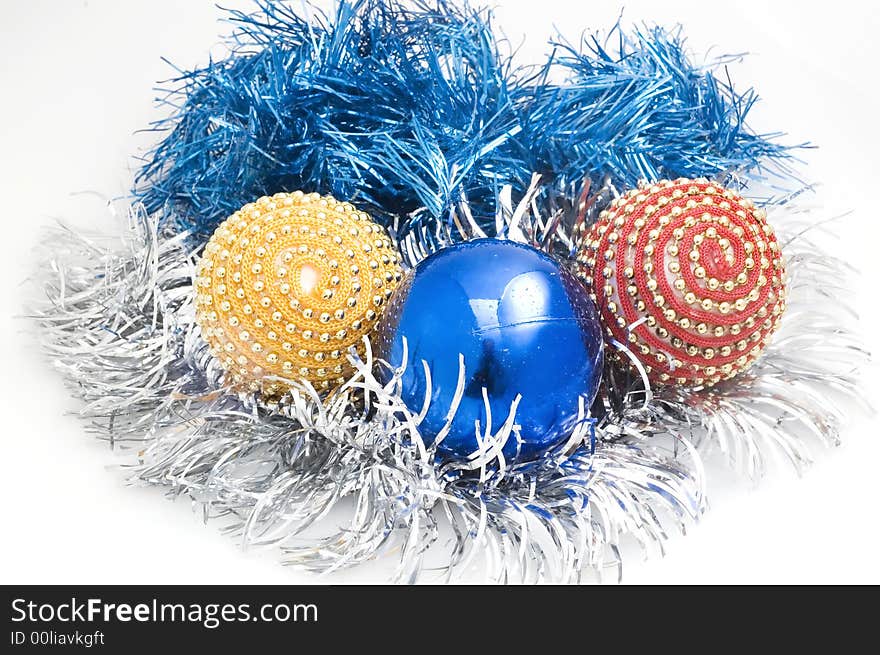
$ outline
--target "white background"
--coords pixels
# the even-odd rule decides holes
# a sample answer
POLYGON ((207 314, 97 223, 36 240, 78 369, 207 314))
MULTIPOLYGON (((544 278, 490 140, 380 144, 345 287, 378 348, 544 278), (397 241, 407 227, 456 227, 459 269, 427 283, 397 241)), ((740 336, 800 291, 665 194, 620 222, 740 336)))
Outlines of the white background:
MULTIPOLYGON (((102 198, 125 194, 137 164, 130 157, 152 143, 155 135, 134 133, 160 114, 152 103, 154 82, 173 76, 162 55, 185 68, 204 62, 227 30, 212 0, 29 0, 2 0, 0 38, 0 278, 3 282, 0 368, 0 500, 3 504, 0 549, 0 583, 288 583, 318 581, 312 576, 280 567, 271 554, 244 553, 212 525, 204 526, 186 501, 167 502, 158 491, 126 487, 114 467, 121 459, 91 437, 69 412, 77 407, 35 349, 31 324, 16 316, 26 299, 21 284, 36 264, 31 251, 42 227, 59 217, 79 225, 112 228, 102 198)), ((821 148, 805 153, 807 176, 824 184, 819 194, 830 215, 853 209, 841 246, 864 275, 858 295, 866 333, 877 335, 880 230, 876 208, 879 111, 875 36, 880 32, 880 15, 866 2, 662 2, 628 0, 623 22, 683 23, 695 52, 751 52, 745 62, 730 68, 738 87, 756 86, 763 99, 751 117, 754 129, 788 131, 791 142, 811 141, 821 148)), ((754 488, 743 481, 711 486, 712 509, 687 537, 671 540, 666 558, 627 562, 626 583, 717 583, 880 582, 878 489, 880 454, 875 418, 860 418, 847 427, 842 448, 824 452, 802 479, 783 469, 754 488)), ((543 59, 546 39, 557 26, 570 38, 612 25, 619 14, 618 1, 496 0, 496 20, 512 43, 524 43, 518 55, 523 63, 543 59)), ((381 580, 378 572, 361 571, 332 578, 333 582, 381 580)), ((878 387, 873 373, 862 393, 876 402, 878 387)), ((249 3, 227 0, 225 5, 247 7, 249 3)))

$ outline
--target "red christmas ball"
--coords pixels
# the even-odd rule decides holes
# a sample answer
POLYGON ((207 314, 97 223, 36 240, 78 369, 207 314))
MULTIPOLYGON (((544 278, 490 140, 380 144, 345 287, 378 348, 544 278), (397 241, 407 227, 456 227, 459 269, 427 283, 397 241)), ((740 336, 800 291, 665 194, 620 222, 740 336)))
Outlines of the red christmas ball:
MULTIPOLYGON (((645 367, 652 382, 705 387, 733 377, 756 361, 778 324, 785 307, 785 270, 781 250, 764 211, 730 190, 706 180, 677 179, 642 185, 612 202, 591 227, 580 226, 582 236, 578 260, 579 275, 593 291, 607 335, 627 345, 645 367)), ((624 362, 630 360, 613 349, 610 356, 624 362)))

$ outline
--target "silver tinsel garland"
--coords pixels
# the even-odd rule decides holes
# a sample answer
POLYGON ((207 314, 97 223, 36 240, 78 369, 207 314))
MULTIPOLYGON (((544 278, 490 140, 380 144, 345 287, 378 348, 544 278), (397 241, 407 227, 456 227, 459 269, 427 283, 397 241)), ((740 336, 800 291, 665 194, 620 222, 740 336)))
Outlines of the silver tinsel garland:
MULTIPOLYGON (((324 400, 309 385, 297 382, 281 402, 268 408, 256 397, 229 394, 193 320, 192 287, 196 253, 186 235, 165 232, 157 215, 132 207, 125 249, 102 247, 75 232, 60 228, 47 239, 51 263, 41 281, 48 299, 35 310, 46 353, 83 404, 79 413, 99 436, 134 451, 131 480, 188 496, 246 545, 280 547, 284 563, 323 573, 365 562, 384 553, 397 558, 395 581, 415 582, 437 557, 448 580, 482 569, 487 580, 575 582, 610 569, 620 576, 620 544, 631 537, 645 552, 661 552, 668 532, 685 530, 707 507, 703 457, 717 451, 752 479, 763 475, 767 453, 780 452, 800 471, 811 461, 811 441, 836 445, 842 420, 858 398, 859 370, 870 357, 845 321, 848 265, 828 255, 810 238, 824 228, 809 213, 788 203, 770 210, 789 267, 789 305, 780 330, 757 364, 734 380, 709 390, 648 389, 642 377, 609 366, 596 404, 581 408, 582 419, 568 441, 538 462, 510 466, 499 453, 511 433, 513 415, 468 461, 450 464, 439 460, 418 434, 419 415, 408 411, 395 392, 397 378, 382 386, 370 352, 341 391, 324 400)), ((570 254, 573 207, 564 207, 543 222, 529 206, 540 185, 537 177, 519 206, 511 207, 509 189, 499 195, 498 233, 550 250, 563 258, 570 254)), ((410 265, 453 238, 482 236, 463 199, 453 222, 461 234, 411 232, 398 246, 410 265)), ((614 190, 606 187, 590 201, 589 216, 614 190)))

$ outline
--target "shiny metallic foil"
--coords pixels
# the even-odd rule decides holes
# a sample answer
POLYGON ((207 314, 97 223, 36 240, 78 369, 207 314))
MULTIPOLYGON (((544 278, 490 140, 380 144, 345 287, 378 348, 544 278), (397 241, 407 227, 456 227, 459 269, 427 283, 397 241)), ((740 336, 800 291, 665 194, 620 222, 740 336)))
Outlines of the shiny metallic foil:
MULTIPOLYGON (((539 461, 512 465, 501 452, 514 427, 509 421, 466 460, 445 461, 420 439, 418 414, 410 413, 395 392, 401 372, 382 385, 375 366, 397 366, 375 361, 368 342, 363 357, 350 356, 356 371, 337 393, 322 398, 309 384, 289 379, 290 393, 270 404, 224 387, 224 377, 194 323, 192 286, 197 256, 185 235, 164 232, 158 217, 132 207, 125 249, 104 248, 70 230, 58 229, 45 240, 52 262, 41 274, 46 301, 33 309, 47 355, 83 404, 79 413, 91 430, 114 445, 131 448, 132 480, 188 497, 247 545, 280 548, 283 562, 322 573, 368 562, 380 555, 396 558, 395 581, 473 578, 474 569, 493 582, 575 581, 621 575, 621 544, 631 540, 648 553, 661 552, 667 536, 698 520, 706 506, 705 456, 719 452, 750 479, 762 476, 768 454, 781 452, 799 471, 811 461, 813 444, 837 444, 841 422, 859 401, 858 374, 869 357, 850 326, 842 299, 850 288, 848 264, 822 253, 822 226, 811 212, 786 204, 769 210, 789 266, 789 308, 777 335, 755 365, 732 381, 704 390, 647 387, 645 375, 609 365, 594 406, 580 408, 581 420, 566 441, 539 461), (425 562, 443 561, 440 571, 425 562), (333 510, 332 528, 324 519, 333 510)), ((571 261, 573 225, 589 219, 616 193, 610 185, 561 207, 557 215, 539 218, 530 203, 541 181, 536 176, 530 193, 514 208, 502 188, 497 219, 504 233, 571 261)), ((439 230, 424 239, 414 232, 397 245, 410 265, 446 242, 482 236, 463 202, 456 210, 456 234, 439 230)))

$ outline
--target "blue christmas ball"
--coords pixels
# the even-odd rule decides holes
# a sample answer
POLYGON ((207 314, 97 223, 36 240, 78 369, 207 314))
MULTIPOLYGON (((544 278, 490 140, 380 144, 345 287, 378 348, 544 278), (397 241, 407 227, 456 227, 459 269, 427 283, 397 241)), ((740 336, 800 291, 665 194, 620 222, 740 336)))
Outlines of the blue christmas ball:
MULTIPOLYGON (((385 311, 377 330, 380 355, 395 368, 403 363, 405 338, 407 347, 401 394, 405 404, 414 414, 422 410, 428 389, 423 360, 430 370, 430 404, 420 429, 423 439, 431 444, 446 423, 459 381, 459 355, 463 356, 465 376, 464 392, 449 430, 437 449, 452 457, 464 457, 478 449, 477 434, 484 435, 488 423, 494 435, 507 419, 515 397, 522 395, 514 418, 520 438, 510 437, 503 450, 505 458, 523 461, 533 458, 567 438, 577 421, 580 399, 588 408, 599 386, 603 361, 602 334, 597 312, 583 284, 546 254, 528 246, 500 239, 478 239, 448 247, 430 256, 408 272, 385 311)), ((386 382, 392 374, 385 369, 386 382)))

